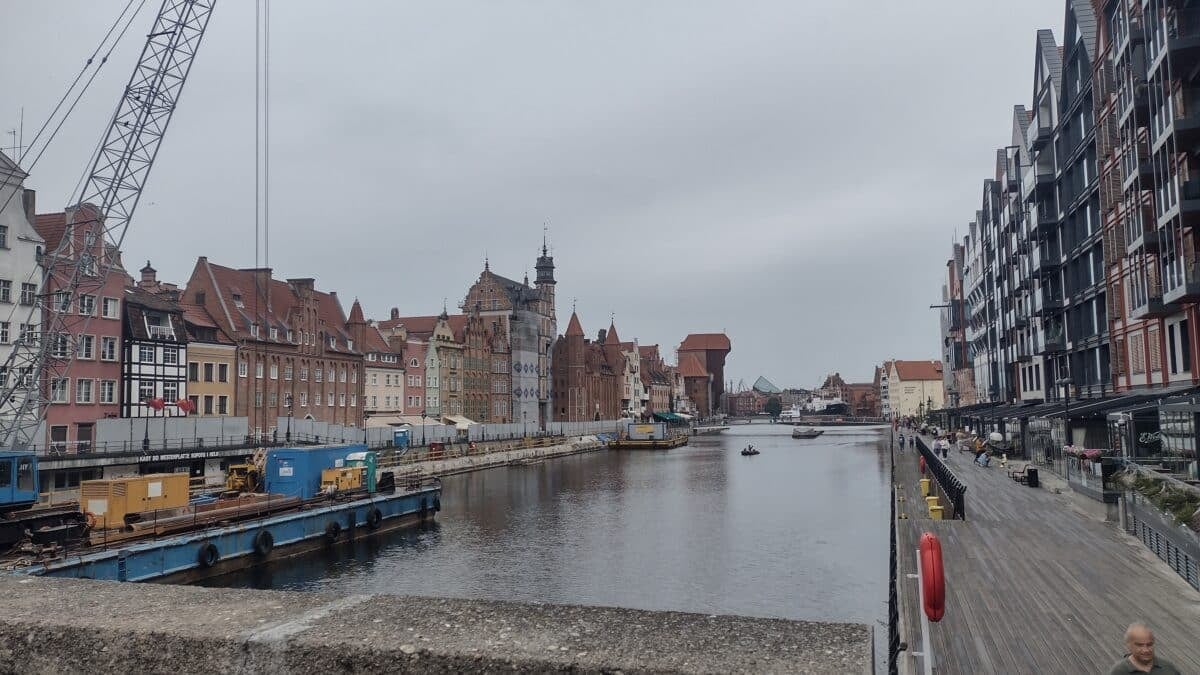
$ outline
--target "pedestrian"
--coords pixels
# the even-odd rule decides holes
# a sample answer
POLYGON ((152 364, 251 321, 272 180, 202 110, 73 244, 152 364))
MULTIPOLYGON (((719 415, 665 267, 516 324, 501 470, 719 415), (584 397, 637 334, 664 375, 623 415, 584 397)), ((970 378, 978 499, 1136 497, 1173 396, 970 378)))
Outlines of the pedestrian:
POLYGON ((943 438, 941 441, 941 445, 942 455, 943 459, 948 459, 948 453, 950 445, 950 442, 948 438, 943 438))
POLYGON ((1110 671, 1110 675, 1120 675, 1132 673, 1154 673, 1160 675, 1180 675, 1180 670, 1168 661, 1155 657, 1155 640, 1153 634, 1148 627, 1141 623, 1133 623, 1127 629, 1124 636, 1124 641, 1126 654, 1110 671))

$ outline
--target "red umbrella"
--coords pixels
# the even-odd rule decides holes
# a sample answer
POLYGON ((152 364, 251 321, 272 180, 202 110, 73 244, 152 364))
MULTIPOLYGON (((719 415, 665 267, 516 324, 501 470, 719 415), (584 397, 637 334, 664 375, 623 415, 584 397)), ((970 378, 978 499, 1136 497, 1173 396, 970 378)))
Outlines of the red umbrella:
POLYGON ((190 400, 186 399, 178 399, 175 403, 179 410, 183 411, 185 413, 190 413, 195 412, 195 406, 190 400))
POLYGON ((166 405, 164 399, 160 398, 152 398, 146 402, 149 407, 155 410, 159 410, 160 411, 164 409, 166 405))

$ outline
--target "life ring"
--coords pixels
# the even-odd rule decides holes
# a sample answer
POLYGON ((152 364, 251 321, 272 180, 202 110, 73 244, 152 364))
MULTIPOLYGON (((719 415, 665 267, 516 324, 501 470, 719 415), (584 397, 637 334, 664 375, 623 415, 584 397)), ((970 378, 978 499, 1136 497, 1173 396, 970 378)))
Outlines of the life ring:
POLYGON ((199 564, 203 568, 211 568, 218 561, 220 556, 217 547, 211 542, 207 542, 199 548, 197 559, 199 564))
POLYGON ((94 529, 96 525, 97 519, 95 514, 89 511, 84 512, 85 525, 88 530, 94 529))
POLYGON ((923 601, 923 610, 930 621, 937 622, 941 620, 944 614, 945 584, 941 546, 937 536, 929 532, 924 532, 921 537, 919 544, 923 601))
POLYGON ((342 529, 341 524, 336 521, 330 521, 325 528, 325 538, 328 543, 334 543, 340 535, 342 529))
POLYGON ((433 497, 433 509, 435 513, 440 512, 441 508, 441 503, 439 497, 433 497))
POLYGON ((377 507, 370 510, 367 516, 367 524, 370 529, 375 530, 381 526, 383 517, 381 512, 377 507))
POLYGON ((274 541, 273 534, 268 530, 262 529, 256 535, 253 544, 253 548, 256 555, 260 557, 266 557, 272 552, 274 545, 274 541))
POLYGON ((926 461, 924 456, 919 456, 919 470, 921 475, 926 475, 926 461))

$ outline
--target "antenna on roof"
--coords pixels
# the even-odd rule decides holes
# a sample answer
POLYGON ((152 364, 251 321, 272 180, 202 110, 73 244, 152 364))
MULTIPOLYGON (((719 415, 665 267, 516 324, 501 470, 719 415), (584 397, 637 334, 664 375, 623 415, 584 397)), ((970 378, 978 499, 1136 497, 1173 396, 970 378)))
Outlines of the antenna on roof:
POLYGON ((548 256, 548 222, 544 220, 543 227, 543 244, 542 251, 543 257, 548 256))
POLYGON ((486 250, 486 248, 484 252, 485 254, 485 271, 489 271, 490 268, 488 255, 486 250))
POLYGON ((572 310, 574 314, 576 310, 576 306, 577 298, 573 297, 572 300, 572 310))

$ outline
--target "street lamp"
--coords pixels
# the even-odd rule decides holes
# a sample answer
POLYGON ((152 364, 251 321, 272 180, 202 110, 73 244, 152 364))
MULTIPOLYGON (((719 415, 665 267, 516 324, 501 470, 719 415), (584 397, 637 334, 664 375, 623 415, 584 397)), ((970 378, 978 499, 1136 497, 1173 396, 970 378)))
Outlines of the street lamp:
POLYGON ((420 416, 422 420, 422 438, 421 445, 424 446, 425 444, 425 421, 427 416, 427 412, 423 409, 420 416))
POLYGON ((523 438, 527 437, 527 411, 523 410, 522 412, 523 424, 523 438))
POLYGON ((293 411, 292 394, 289 392, 284 395, 284 404, 287 410, 288 416, 287 430, 285 436, 285 442, 290 444, 292 440, 292 434, 291 430, 293 411))

